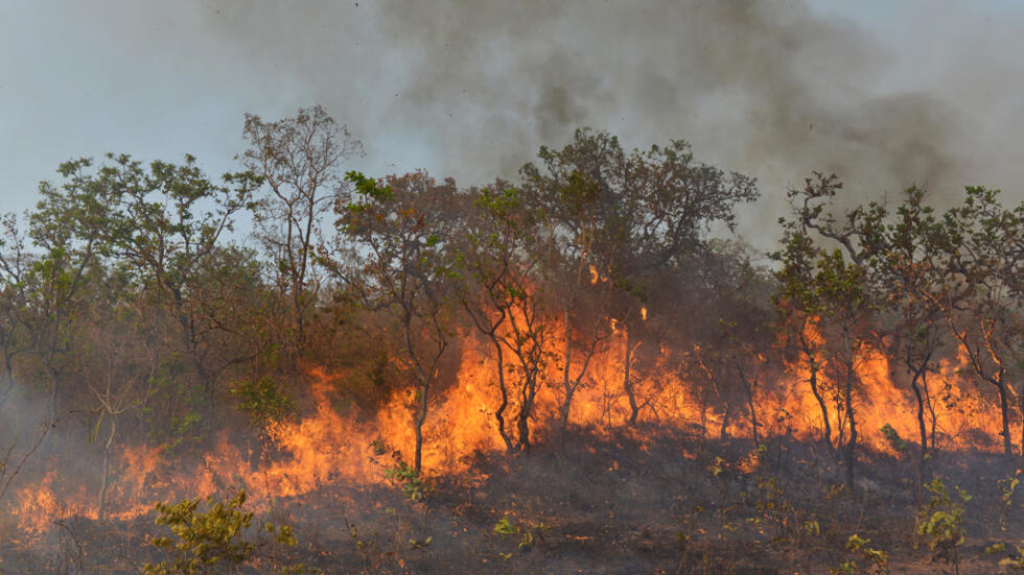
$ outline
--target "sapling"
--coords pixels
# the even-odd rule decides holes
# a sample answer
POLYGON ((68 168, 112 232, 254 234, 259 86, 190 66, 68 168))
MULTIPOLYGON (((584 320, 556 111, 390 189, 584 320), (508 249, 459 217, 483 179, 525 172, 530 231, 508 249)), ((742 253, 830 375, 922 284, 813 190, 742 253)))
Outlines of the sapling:
POLYGON ((411 501, 418 502, 425 500, 433 490, 431 485, 416 472, 414 468, 403 461, 399 460, 394 468, 385 469, 385 477, 388 479, 395 479, 401 486, 402 491, 411 501))
POLYGON ((961 502, 955 502, 940 479, 936 478, 924 486, 932 494, 931 501, 921 510, 921 521, 917 528, 918 534, 929 537, 929 547, 934 553, 934 558, 942 559, 954 568, 954 573, 959 574, 960 559, 959 549, 966 539, 962 524, 964 509, 963 504, 971 500, 972 496, 957 486, 954 491, 961 502))
POLYGON ((1015 490, 1019 483, 1019 479, 1011 475, 1006 478, 998 481, 998 484, 1001 492, 1000 503, 1001 504, 999 517, 1000 531, 1006 531, 1007 517, 1013 503, 1013 497, 1015 490))
MULTIPOLYGON (((888 553, 883 550, 869 547, 870 539, 864 539, 855 534, 850 536, 847 542, 846 547, 849 551, 858 553, 867 561, 873 563, 880 574, 888 574, 888 553)), ((850 562, 850 566, 856 571, 856 563, 850 562)))

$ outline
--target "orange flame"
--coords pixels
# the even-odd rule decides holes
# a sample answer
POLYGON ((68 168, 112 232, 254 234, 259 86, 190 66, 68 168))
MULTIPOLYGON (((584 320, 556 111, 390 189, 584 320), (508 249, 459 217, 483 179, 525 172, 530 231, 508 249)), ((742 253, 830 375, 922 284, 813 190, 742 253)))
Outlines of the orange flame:
MULTIPOLYGON (((336 376, 316 367, 310 371, 315 410, 294 421, 282 423, 269 431, 276 454, 253 459, 223 434, 198 471, 176 471, 163 460, 160 448, 126 445, 117 459, 122 470, 107 495, 111 518, 128 519, 148 512, 156 494, 165 499, 205 496, 232 489, 245 488, 257 504, 278 497, 300 496, 337 482, 360 485, 384 482, 383 462, 371 446, 378 437, 410 460, 415 443, 410 406, 416 398, 411 390, 398 392, 369 419, 360 419, 354 410, 338 410, 332 397, 336 376)), ((462 349, 457 378, 432 404, 424 428, 423 466, 427 475, 457 475, 472 483, 471 458, 477 453, 503 450, 493 413, 500 400, 494 383, 495 365, 489 348, 468 336, 462 349)), ((882 352, 866 346, 857 351, 856 416, 863 444, 878 452, 896 453, 881 430, 887 424, 908 441, 917 441, 916 404, 908 387, 897 383, 898 370, 882 352)), ((687 380, 679 355, 664 346, 655 358, 633 367, 635 396, 644 402, 638 420, 681 428, 701 423, 711 436, 721 431, 726 415, 704 402, 697 386, 687 380)), ((967 361, 962 352, 959 358, 943 360, 929 380, 939 448, 998 450, 999 419, 979 416, 993 413, 991 404, 960 376, 967 361)), ((570 422, 602 434, 625 433, 632 410, 623 386, 627 340, 625 331, 618 328, 595 354, 570 409, 570 422)), ((761 428, 803 439, 818 438, 823 427, 820 409, 808 386, 809 367, 799 362, 789 366, 779 378, 756 388, 752 403, 761 428)), ((44 536, 55 518, 77 515, 97 518, 96 496, 82 486, 59 492, 54 467, 39 484, 17 490, 10 512, 27 542, 44 536)), ((566 335, 562 326, 550 343, 550 357, 532 421, 539 440, 556 431, 560 401, 556 384, 562 376, 566 335)), ((750 416, 732 416, 723 431, 733 438, 751 438, 750 416)), ((833 402, 829 415, 833 431, 838 429, 840 415, 833 402)), ((817 374, 823 390, 834 387, 826 370, 817 374)), ((820 345, 825 341, 810 325, 806 337, 820 345)), ((574 371, 582 370, 582 354, 574 354, 570 364, 574 371)), ((740 463, 740 470, 754 467, 756 458, 740 463)), ((640 309, 646 321, 647 308, 640 309)))

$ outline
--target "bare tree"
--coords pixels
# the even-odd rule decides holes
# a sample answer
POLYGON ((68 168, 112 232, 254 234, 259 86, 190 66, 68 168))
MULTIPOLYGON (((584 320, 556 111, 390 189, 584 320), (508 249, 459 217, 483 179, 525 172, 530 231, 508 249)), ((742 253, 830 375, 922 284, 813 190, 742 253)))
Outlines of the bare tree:
POLYGON ((320 105, 306 109, 300 109, 296 117, 268 122, 253 114, 246 114, 243 132, 250 145, 242 157, 245 167, 262 178, 267 192, 252 204, 257 236, 271 260, 272 270, 277 279, 277 285, 290 302, 290 309, 295 332, 294 346, 301 348, 306 332, 306 317, 311 306, 316 302, 321 286, 314 261, 315 247, 322 242, 321 219, 331 209, 346 186, 342 170, 346 160, 362 155, 362 144, 351 136, 346 126, 337 124, 320 105))

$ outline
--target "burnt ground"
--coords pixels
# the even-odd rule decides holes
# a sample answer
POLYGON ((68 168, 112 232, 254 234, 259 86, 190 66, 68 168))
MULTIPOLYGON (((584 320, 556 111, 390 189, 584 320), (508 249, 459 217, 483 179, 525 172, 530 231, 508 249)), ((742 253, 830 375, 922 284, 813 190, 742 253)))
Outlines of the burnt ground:
MULTIPOLYGON (((825 573, 837 571, 878 572, 880 568, 862 554, 846 550, 849 537, 856 534, 887 554, 891 573, 953 573, 953 566, 937 556, 916 530, 920 505, 928 496, 914 490, 916 474, 912 459, 861 453, 857 490, 842 489, 842 470, 826 448, 785 438, 776 439, 758 453, 749 440, 699 445, 697 437, 647 430, 648 440, 606 439, 584 432, 512 459, 500 454, 477 456, 470 479, 436 479, 424 502, 411 501, 397 485, 358 489, 332 485, 298 499, 282 499, 256 518, 255 526, 266 520, 293 525, 300 544, 284 548, 262 537, 254 560, 239 567, 242 572, 282 572, 296 567, 304 572, 349 573, 825 573)), ((973 496, 964 506, 963 528, 967 536, 959 550, 962 573, 992 573, 1011 569, 999 564, 1024 536, 1023 488, 1004 501, 1002 479, 1019 473, 1020 460, 985 454, 940 453, 931 461, 933 471, 949 486, 958 485, 973 496), (985 553, 987 546, 1006 542, 1007 553, 985 553)), ((166 558, 149 541, 160 532, 152 514, 129 522, 100 523, 73 517, 56 522, 42 544, 27 549, 10 542, 0 542, 0 572, 139 572, 143 564, 166 558)))

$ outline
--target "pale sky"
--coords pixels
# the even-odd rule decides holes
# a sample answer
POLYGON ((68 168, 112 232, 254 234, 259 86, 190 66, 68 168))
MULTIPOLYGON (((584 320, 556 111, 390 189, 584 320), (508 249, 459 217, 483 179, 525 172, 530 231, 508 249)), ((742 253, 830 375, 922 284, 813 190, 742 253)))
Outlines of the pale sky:
POLYGON ((513 172, 543 144, 560 147, 578 124, 619 133, 626 145, 645 147, 675 138, 690 140, 699 159, 757 176, 766 199, 741 217, 741 232, 759 243, 771 241, 783 191, 816 169, 836 171, 864 195, 875 195, 917 182, 950 195, 969 183, 1003 187, 1007 202, 1021 202, 1021 122, 1024 99, 1024 5, 1011 2, 759 2, 756 9, 726 8, 720 3, 586 2, 582 3, 370 2, 0 1, 0 212, 22 211, 34 205, 38 181, 56 178, 55 167, 69 158, 126 152, 142 160, 178 160, 189 151, 213 176, 236 167, 232 157, 242 152, 242 115, 250 111, 271 119, 293 115, 298 108, 320 103, 364 143, 368 155, 350 166, 375 176, 424 167, 437 177, 453 175, 465 186, 513 172))

